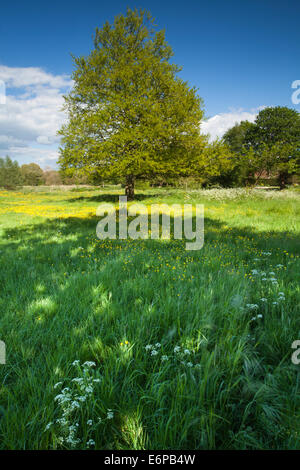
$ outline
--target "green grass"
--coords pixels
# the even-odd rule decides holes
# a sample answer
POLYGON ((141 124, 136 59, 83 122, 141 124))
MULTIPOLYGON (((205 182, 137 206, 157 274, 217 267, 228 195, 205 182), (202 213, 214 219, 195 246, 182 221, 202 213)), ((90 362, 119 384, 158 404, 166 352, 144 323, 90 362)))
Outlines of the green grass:
POLYGON ((92 438, 97 449, 300 449, 300 420, 299 367, 291 363, 291 343, 300 337, 299 309, 300 305, 300 196, 299 192, 219 190, 206 191, 142 190, 137 193, 138 202, 205 203, 205 244, 201 251, 186 251, 184 241, 126 240, 98 240, 95 231, 97 220, 95 209, 103 200, 116 202, 120 188, 99 190, 0 192, 0 257, 1 261, 0 282, 0 339, 6 342, 8 364, 0 366, 0 449, 27 449, 88 448, 87 442, 92 438), (75 360, 95 362, 95 367, 72 365, 75 360), (145 346, 157 344, 154 355, 145 346), (72 378, 83 378, 82 382, 72 382, 72 378), (57 399, 65 387, 69 388, 57 399), (253 309, 246 304, 259 306, 253 309))

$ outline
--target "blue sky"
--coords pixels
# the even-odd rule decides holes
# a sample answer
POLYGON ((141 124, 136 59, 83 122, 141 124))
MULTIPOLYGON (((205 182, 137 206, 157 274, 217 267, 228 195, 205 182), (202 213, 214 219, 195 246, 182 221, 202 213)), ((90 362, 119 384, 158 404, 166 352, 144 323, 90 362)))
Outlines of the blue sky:
POLYGON ((92 47, 92 36, 96 26, 101 27, 106 20, 113 21, 114 16, 136 6, 150 10, 159 28, 165 28, 167 40, 174 49, 174 61, 183 67, 181 77, 197 87, 205 105, 205 111, 208 121, 202 128, 214 137, 220 135, 235 122, 247 118, 252 120, 262 106, 286 105, 300 110, 300 106, 291 102, 291 83, 300 78, 299 46, 300 42, 300 2, 295 0, 280 1, 274 0, 229 0, 141 1, 80 1, 54 0, 46 4, 30 1, 15 1, 1 6, 0 43, 0 79, 6 84, 6 105, 0 104, 0 157, 8 154, 22 163, 36 160, 44 168, 47 164, 55 168, 58 140, 55 134, 64 117, 61 112, 62 93, 67 91, 70 85, 69 75, 72 71, 71 53, 77 56, 88 54, 92 47))

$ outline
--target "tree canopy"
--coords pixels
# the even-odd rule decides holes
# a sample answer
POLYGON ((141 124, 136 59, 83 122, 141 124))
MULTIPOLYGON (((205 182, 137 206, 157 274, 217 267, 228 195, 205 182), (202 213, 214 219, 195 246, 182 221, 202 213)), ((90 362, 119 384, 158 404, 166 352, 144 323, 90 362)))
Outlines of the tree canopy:
POLYGON ((171 62, 173 53, 171 47, 166 43, 164 31, 155 31, 154 22, 150 15, 144 11, 127 9, 127 16, 121 15, 116 17, 113 24, 105 23, 102 29, 95 29, 94 48, 87 57, 74 58, 75 70, 73 74, 74 87, 65 99, 65 106, 69 119, 60 132, 62 139, 59 162, 62 170, 69 174, 79 170, 89 175, 98 174, 103 178, 117 177, 126 180, 126 194, 130 197, 134 196, 134 179, 162 175, 175 176, 188 175, 199 156, 199 147, 201 143, 199 124, 203 116, 202 101, 195 89, 191 87, 177 75, 181 68, 171 62))
POLYGON ((296 146, 300 146, 300 114, 294 109, 286 107, 277 106, 275 107, 268 107, 260 111, 255 120, 254 125, 249 128, 246 135, 247 141, 254 147, 259 147, 265 144, 270 148, 275 144, 281 143, 282 144, 296 144, 296 146))
POLYGON ((226 132, 224 136, 224 140, 237 155, 235 167, 233 174, 240 179, 256 182, 264 173, 276 175, 279 184, 282 189, 286 186, 289 176, 293 174, 299 173, 300 161, 300 115, 296 110, 285 107, 278 106, 266 108, 260 111, 253 124, 247 121, 237 124, 226 132))
POLYGON ((256 125, 246 120, 236 124, 231 128, 224 134, 223 138, 225 142, 233 152, 241 154, 244 150, 244 147, 247 141, 246 137, 255 126, 256 125))
POLYGON ((21 167, 21 173, 24 185, 36 186, 42 184, 44 181, 44 173, 43 171, 38 164, 34 163, 29 163, 31 164, 23 164, 21 167))

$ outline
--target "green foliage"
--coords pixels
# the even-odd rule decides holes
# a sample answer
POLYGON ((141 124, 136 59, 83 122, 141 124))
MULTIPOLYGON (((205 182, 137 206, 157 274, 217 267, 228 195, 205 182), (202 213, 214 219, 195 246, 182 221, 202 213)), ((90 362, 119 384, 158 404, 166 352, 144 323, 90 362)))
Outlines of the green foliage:
POLYGON ((115 18, 113 25, 106 22, 102 29, 96 29, 94 48, 88 57, 73 58, 76 68, 73 74, 74 87, 66 98, 65 107, 69 116, 69 122, 61 128, 62 143, 59 162, 62 170, 68 173, 78 170, 90 175, 97 174, 103 179, 117 178, 126 182, 129 192, 133 190, 135 178, 154 177, 158 175, 169 176, 187 175, 193 163, 199 153, 198 149, 200 144, 199 123, 203 116, 202 103, 195 90, 176 75, 181 69, 170 61, 173 54, 170 46, 166 43, 164 31, 155 32, 152 18, 143 11, 127 9, 127 16, 120 15, 115 18))
POLYGON ((300 114, 296 110, 285 107, 276 106, 264 109, 259 113, 255 121, 255 126, 250 129, 246 135, 246 143, 254 149, 257 160, 258 171, 260 172, 262 160, 266 162, 265 170, 277 174, 278 182, 281 188, 285 187, 288 181, 290 175, 299 173, 300 165, 300 114))
POLYGON ((13 189, 22 184, 22 178, 19 165, 17 161, 12 161, 10 157, 6 155, 5 159, 0 158, 0 187, 4 187, 6 189, 13 189))
POLYGON ((93 184, 95 176, 94 174, 89 176, 77 170, 70 172, 59 171, 58 173, 61 180, 63 184, 68 185, 74 185, 87 184, 90 182, 93 184))
POLYGON ((213 142, 206 145, 203 149, 201 157, 202 157, 202 166, 200 166, 201 171, 205 176, 209 177, 216 176, 220 176, 224 172, 229 171, 232 167, 232 163, 233 155, 228 146, 221 140, 218 139, 213 142))
POLYGON ((250 132, 254 125, 248 121, 242 121, 238 124, 236 124, 225 133, 223 137, 224 141, 228 145, 232 152, 234 152, 238 154, 242 154, 244 150, 244 146, 246 142, 246 134, 250 132))
POLYGON ((54 170, 46 170, 45 172, 44 170, 44 175, 45 185, 61 185, 62 183, 62 179, 59 172, 54 170))
POLYGON ((220 139, 216 139, 215 141, 206 144, 202 149, 199 160, 199 174, 202 178, 202 183, 205 185, 218 183, 224 186, 230 185, 231 179, 231 174, 235 166, 236 156, 227 143, 220 139))
POLYGON ((291 175, 295 174, 299 174, 300 164, 300 114, 295 110, 285 107, 274 107, 266 108, 259 112, 254 124, 244 121, 227 131, 223 138, 227 142, 232 151, 236 153, 236 162, 231 177, 239 183, 248 183, 255 184, 264 175, 276 175, 278 183, 281 188, 285 187, 291 175))
POLYGON ((300 114, 296 110, 286 107, 277 106, 275 107, 269 107, 260 111, 255 121, 254 126, 252 126, 247 130, 245 142, 252 146, 255 149, 259 148, 264 145, 270 148, 278 143, 300 146, 300 114))
POLYGON ((43 171, 38 164, 34 163, 29 163, 31 164, 23 164, 20 169, 24 185, 37 186, 44 183, 45 179, 44 178, 44 173, 43 171))

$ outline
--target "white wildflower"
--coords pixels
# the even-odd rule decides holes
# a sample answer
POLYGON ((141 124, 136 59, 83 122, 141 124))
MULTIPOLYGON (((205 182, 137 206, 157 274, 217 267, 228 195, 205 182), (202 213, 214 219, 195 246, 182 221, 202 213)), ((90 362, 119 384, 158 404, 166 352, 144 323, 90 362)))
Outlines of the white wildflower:
POLYGON ((96 365, 96 363, 92 361, 87 361, 82 365, 85 367, 95 367, 96 365))
POLYGON ((53 388, 55 389, 59 387, 61 384, 62 386, 62 382, 57 382, 54 386, 53 388))
POLYGON ((254 310, 258 308, 258 305, 256 304, 246 304, 246 307, 252 310, 254 310))
POLYGON ((50 430, 50 428, 53 424, 53 422, 49 422, 46 426, 44 432, 48 430, 49 428, 50 430))

